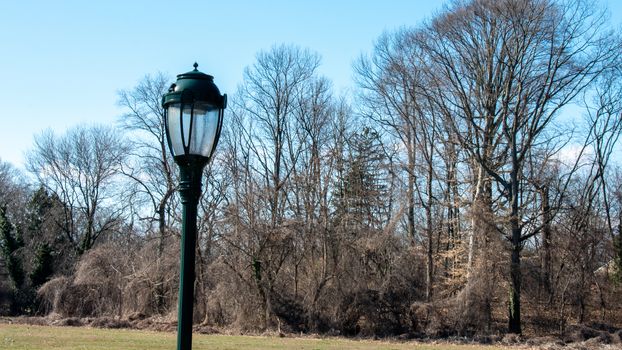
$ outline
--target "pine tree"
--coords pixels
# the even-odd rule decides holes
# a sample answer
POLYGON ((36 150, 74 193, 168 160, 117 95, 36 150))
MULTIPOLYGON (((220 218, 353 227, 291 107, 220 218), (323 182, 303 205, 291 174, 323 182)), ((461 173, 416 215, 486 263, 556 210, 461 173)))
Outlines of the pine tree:
POLYGON ((341 174, 336 196, 336 214, 340 223, 351 230, 357 231, 363 228, 374 228, 379 229, 385 222, 388 215, 386 175, 384 167, 385 159, 381 142, 378 133, 372 129, 366 127, 359 133, 354 133, 350 138, 349 142, 348 159, 341 174))

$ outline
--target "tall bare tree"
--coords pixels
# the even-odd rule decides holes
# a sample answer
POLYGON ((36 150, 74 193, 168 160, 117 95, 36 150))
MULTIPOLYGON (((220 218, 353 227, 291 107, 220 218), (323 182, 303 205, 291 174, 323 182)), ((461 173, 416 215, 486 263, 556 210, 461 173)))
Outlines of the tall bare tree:
POLYGON ((410 31, 402 30, 395 33, 384 33, 375 44, 373 56, 359 58, 354 67, 356 74, 355 78, 361 90, 360 97, 365 107, 362 112, 366 116, 376 121, 393 136, 399 140, 406 152, 406 161, 403 167, 407 177, 407 227, 408 235, 413 242, 417 241, 416 232, 416 186, 415 182, 417 177, 416 169, 417 151, 416 135, 419 131, 420 126, 418 122, 422 112, 420 90, 423 86, 419 69, 422 65, 418 53, 420 47, 410 40, 410 31))
POLYGON ((78 126, 59 136, 48 130, 35 137, 34 149, 27 156, 27 168, 48 191, 56 196, 64 205, 62 222, 59 223, 67 238, 79 255, 92 248, 100 236, 115 229, 121 220, 124 207, 119 204, 117 186, 118 175, 129 150, 119 132, 111 127, 99 126, 78 126))
POLYGON ((432 293, 434 262, 433 250, 435 225, 433 214, 438 203, 435 185, 439 177, 435 170, 439 165, 436 160, 443 141, 439 120, 426 92, 426 76, 422 70, 426 68, 423 61, 426 57, 419 39, 424 33, 419 29, 402 29, 393 33, 384 33, 376 43, 372 57, 362 57, 355 63, 356 79, 361 91, 360 98, 364 107, 362 111, 364 115, 377 122, 382 128, 399 141, 400 149, 405 151, 406 155, 402 168, 406 178, 406 193, 407 203, 401 205, 407 207, 406 213, 408 234, 413 244, 425 236, 427 255, 427 268, 426 299, 430 300, 432 293), (419 208, 423 210, 424 225, 417 225, 419 208), (418 226, 423 226, 419 235, 415 234, 418 226))
POLYGON ((520 254, 524 243, 540 230, 524 232, 523 211, 524 167, 527 156, 559 111, 595 80, 620 48, 611 46, 612 36, 604 27, 604 16, 590 4, 582 0, 557 2, 545 0, 518 1, 512 0, 496 1, 476 0, 464 3, 456 3, 449 11, 434 19, 430 25, 430 37, 426 42, 436 82, 434 92, 441 107, 447 110, 448 119, 463 147, 468 150, 482 172, 500 186, 500 193, 505 200, 507 229, 498 227, 511 245, 509 319, 509 332, 521 333, 520 301, 521 289, 520 254))
MULTIPOLYGON (((294 225, 288 219, 288 187, 305 143, 301 142, 302 131, 297 129, 301 117, 312 122, 312 111, 306 110, 314 104, 308 104, 305 95, 315 87, 325 89, 315 77, 320 60, 319 55, 295 46, 280 45, 259 53, 256 62, 245 70, 243 82, 231 108, 234 127, 231 131, 229 155, 235 157, 226 162, 235 166, 232 170, 232 178, 239 181, 232 201, 236 212, 229 217, 234 220, 237 232, 246 236, 240 240, 227 239, 228 243, 246 258, 252 271, 251 275, 262 306, 264 328, 271 323, 274 293, 283 265, 292 252, 294 225)), ((314 94, 319 98, 324 98, 321 94, 314 94)))
POLYGON ((241 108, 252 121, 253 130, 251 130, 253 142, 251 149, 255 155, 261 176, 268 178, 267 188, 270 194, 270 207, 271 225, 274 227, 283 221, 285 198, 283 190, 286 181, 293 171, 295 163, 291 159, 293 155, 295 161, 300 151, 300 145, 295 142, 296 132, 294 128, 295 114, 300 107, 298 103, 302 94, 307 92, 307 86, 313 82, 313 78, 320 63, 319 55, 295 46, 274 46, 270 51, 263 51, 258 54, 256 63, 245 70, 244 76, 245 82, 241 87, 240 96, 243 104, 241 108))

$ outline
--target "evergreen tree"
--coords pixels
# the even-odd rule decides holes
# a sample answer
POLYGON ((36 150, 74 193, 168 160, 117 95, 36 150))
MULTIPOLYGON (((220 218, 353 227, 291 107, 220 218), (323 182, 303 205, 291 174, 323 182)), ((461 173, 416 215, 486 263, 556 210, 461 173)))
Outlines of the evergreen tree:
POLYGON ((28 204, 28 228, 31 233, 36 234, 42 230, 46 215, 50 211, 53 206, 53 200, 42 185, 38 190, 34 192, 28 204))
POLYGON ((74 262, 74 257, 71 253, 72 250, 66 237, 63 233, 64 218, 63 214, 64 206, 58 197, 48 192, 44 187, 41 187, 33 193, 27 207, 25 240, 31 254, 28 260, 33 262, 30 274, 32 286, 36 288, 39 284, 32 280, 32 276, 40 276, 38 278, 43 278, 43 283, 55 272, 61 272, 69 270, 74 262), (48 271, 45 276, 37 275, 44 271, 48 271), (45 263, 49 266, 39 267, 39 263, 45 263))
POLYGON ((337 191, 336 199, 336 215, 341 223, 356 231, 362 228, 381 228, 388 217, 387 180, 383 147, 377 132, 365 126, 362 132, 351 135, 348 144, 348 159, 342 172, 337 191))
POLYGON ((30 274, 30 279, 32 288, 36 288, 40 286, 49 280, 53 273, 53 260, 52 249, 47 243, 43 243, 38 247, 34 261, 34 265, 33 270, 30 274))
POLYGON ((17 255, 17 251, 24 246, 23 240, 21 238, 17 233, 14 233, 14 227, 6 215, 6 207, 0 207, 0 244, 2 248, 2 256, 4 260, 11 280, 15 289, 19 289, 23 285, 24 279, 24 273, 21 258, 17 255))

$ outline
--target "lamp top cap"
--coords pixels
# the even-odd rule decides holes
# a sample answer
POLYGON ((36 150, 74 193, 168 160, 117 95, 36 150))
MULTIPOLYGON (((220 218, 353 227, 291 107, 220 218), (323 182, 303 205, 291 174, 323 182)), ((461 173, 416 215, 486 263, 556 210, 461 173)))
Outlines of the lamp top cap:
POLYGON ((199 65, 196 61, 193 65, 194 69, 191 71, 177 75, 177 79, 188 79, 209 80, 213 80, 213 76, 206 74, 197 70, 199 65))
POLYGON ((194 62, 194 70, 177 75, 177 80, 169 89, 168 93, 163 96, 162 100, 162 104, 165 109, 167 105, 173 103, 192 103, 200 101, 221 109, 226 108, 226 95, 221 95, 218 87, 214 84, 212 76, 198 71, 198 63, 194 62))

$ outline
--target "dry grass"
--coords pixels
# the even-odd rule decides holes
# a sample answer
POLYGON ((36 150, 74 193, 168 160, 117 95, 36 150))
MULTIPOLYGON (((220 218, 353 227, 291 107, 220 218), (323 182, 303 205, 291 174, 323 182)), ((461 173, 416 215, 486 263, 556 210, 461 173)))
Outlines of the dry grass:
MULTIPOLYGON (((112 330, 81 327, 61 327, 0 324, 0 349, 21 350, 41 349, 92 350, 104 349, 135 350, 147 349, 152 350, 175 349, 176 335, 172 333, 116 329, 112 330)), ((323 350, 336 349, 352 350, 356 349, 365 350, 404 350, 408 349, 425 350, 490 350, 503 349, 502 347, 467 345, 406 343, 374 341, 359 341, 334 338, 288 338, 252 336, 204 335, 195 334, 193 338, 193 350, 208 349, 212 350, 277 349, 323 350)))

